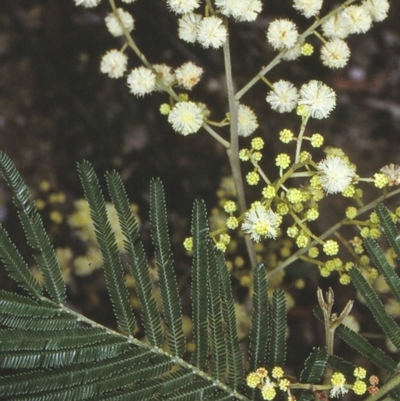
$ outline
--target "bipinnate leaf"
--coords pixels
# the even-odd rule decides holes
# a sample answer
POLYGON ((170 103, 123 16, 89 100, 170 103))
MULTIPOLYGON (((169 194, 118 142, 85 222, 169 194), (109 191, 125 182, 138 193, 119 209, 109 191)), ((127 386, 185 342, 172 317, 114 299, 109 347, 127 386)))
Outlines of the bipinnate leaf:
POLYGON ((151 181, 150 194, 150 211, 151 233, 152 240, 155 247, 155 256, 161 294, 163 309, 163 314, 167 331, 167 341, 170 353, 176 356, 182 356, 185 350, 185 338, 183 328, 182 314, 177 283, 174 272, 173 261, 167 223, 167 218, 165 198, 163 187, 160 179, 155 179, 151 181))
MULTIPOLYGON (((315 347, 309 356, 306 360, 302 371, 300 375, 300 382, 305 383, 311 383, 318 384, 325 370, 328 358, 328 354, 325 347, 315 347)), ((296 399, 299 401, 308 401, 314 399, 313 393, 309 391, 302 390, 298 391, 298 395, 296 399)))
POLYGON ((191 359, 191 363, 201 369, 205 367, 206 363, 208 347, 207 296, 207 273, 208 269, 207 246, 209 239, 209 231, 205 206, 202 201, 196 201, 193 208, 192 219, 193 252, 192 267, 192 284, 191 288, 192 308, 193 334, 195 349, 191 359))
POLYGON ((252 304, 253 308, 251 318, 251 328, 249 337, 250 341, 249 348, 249 370, 253 371, 259 367, 266 366, 266 358, 268 341, 270 336, 269 312, 268 293, 268 288, 264 264, 254 268, 253 275, 253 289, 252 304))
POLYGON ((286 346, 286 332, 287 328, 286 313, 286 301, 285 292, 282 290, 275 290, 273 294, 270 322, 272 322, 271 333, 271 339, 268 352, 268 366, 283 366, 285 362, 286 346))
POLYGON ((135 320, 132 308, 130 304, 128 291, 126 287, 124 277, 125 273, 120 259, 115 237, 115 235, 112 231, 110 223, 107 216, 107 212, 105 203, 98 180, 91 165, 86 160, 78 165, 78 172, 84 190, 85 196, 89 204, 91 217, 93 222, 97 241, 102 254, 103 264, 107 286, 113 307, 118 323, 124 332, 133 335, 135 328, 135 320))
POLYGON ((387 237, 391 247, 392 247, 396 254, 398 259, 400 259, 400 251, 399 232, 396 227, 391 215, 389 211, 385 206, 385 205, 381 203, 375 209, 376 212, 379 218, 380 223, 386 236, 387 237))
POLYGON ((382 303, 375 292, 361 273, 358 268, 354 267, 349 272, 352 281, 365 300, 368 307, 372 313, 376 321, 395 346, 400 350, 400 328, 393 319, 393 318, 388 315, 382 303))
MULTIPOLYGON (((26 236, 28 244, 33 248, 35 252, 34 257, 43 275, 46 290, 54 301, 59 304, 64 303, 66 298, 66 290, 59 265, 53 248, 47 235, 44 229, 42 220, 36 208, 34 201, 30 199, 30 192, 16 168, 10 159, 4 152, 0 151, 0 172, 14 193, 13 200, 18 210, 18 214, 26 236)), ((11 252, 8 256, 4 254, 8 270, 12 272, 12 276, 21 286, 21 280, 23 277, 28 279, 23 287, 33 296, 37 298, 41 291, 31 278, 29 280, 23 263, 20 268, 16 268, 15 263, 10 264, 9 256, 17 263, 19 257, 11 250, 10 243, 6 240, 3 251, 11 252)))
POLYGON ((124 245, 127 255, 129 268, 135 282, 135 287, 141 308, 141 316, 146 336, 150 344, 158 347, 161 346, 163 339, 161 320, 157 307, 156 301, 153 295, 153 287, 149 269, 143 245, 139 237, 139 226, 137 220, 131 211, 129 202, 120 176, 114 171, 106 174, 106 178, 109 192, 117 213, 121 229, 124 236, 124 245))

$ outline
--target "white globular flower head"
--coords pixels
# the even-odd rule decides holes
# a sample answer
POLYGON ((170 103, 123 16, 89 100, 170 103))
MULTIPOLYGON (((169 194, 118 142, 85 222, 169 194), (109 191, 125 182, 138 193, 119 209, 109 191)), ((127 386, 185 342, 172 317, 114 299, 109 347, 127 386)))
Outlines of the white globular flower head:
POLYGON ((309 18, 318 15, 323 3, 323 0, 294 0, 294 5, 292 6, 307 18, 309 18))
POLYGON ((388 180, 388 185, 391 186, 396 185, 400 185, 400 166, 392 163, 390 164, 385 166, 380 169, 380 173, 381 172, 387 176, 388 180))
POLYGON ((105 74, 106 74, 111 78, 119 78, 123 76, 126 70, 127 66, 128 59, 126 55, 122 52, 116 49, 109 50, 102 58, 100 65, 100 71, 105 74))
POLYGON ((367 31, 371 28, 372 24, 372 18, 370 14, 365 7, 362 6, 350 5, 343 10, 343 17, 348 21, 350 28, 350 33, 355 34, 368 32, 367 31))
POLYGON ((291 21, 287 19, 276 19, 270 23, 267 33, 267 39, 273 48, 277 50, 290 49, 295 45, 298 38, 298 33, 296 25, 291 21))
POLYGON ((345 39, 351 32, 351 27, 348 18, 344 17, 343 10, 335 15, 332 16, 325 21, 322 25, 322 29, 323 33, 326 38, 335 39, 345 39))
POLYGON ((167 3, 171 10, 178 14, 184 14, 192 12, 192 11, 200 6, 200 1, 198 0, 167 0, 167 3))
MULTIPOLYGON (((105 18, 105 22, 108 30, 113 36, 117 37, 123 35, 123 30, 121 26, 119 21, 113 13, 109 13, 105 18)), ((134 20, 130 13, 118 7, 117 12, 120 20, 124 28, 129 32, 134 29, 134 20)))
POLYGON ((176 104, 170 112, 168 116, 168 121, 172 126, 175 131, 185 136, 198 132, 201 127, 203 123, 203 116, 202 109, 194 102, 189 101, 187 102, 180 102, 176 104))
POLYGON ((178 85, 186 89, 191 90, 199 81, 203 73, 203 69, 192 62, 186 62, 176 69, 175 72, 176 81, 178 85))
POLYGON ((178 34, 179 38, 189 43, 195 43, 197 38, 197 33, 199 24, 202 20, 202 16, 198 14, 192 13, 187 13, 182 16, 178 21, 178 34))
POLYGON ((238 108, 238 135, 241 136, 246 137, 250 135, 257 129, 259 125, 257 121, 257 117, 251 108, 245 105, 240 104, 238 108))
POLYGON ((342 193, 352 182, 356 175, 354 166, 351 165, 348 161, 343 158, 339 156, 334 156, 330 155, 319 163, 318 164, 318 168, 320 175, 320 179, 322 187, 328 195, 329 194, 342 193))
POLYGON ((247 1, 239 0, 216 0, 215 5, 219 8, 221 13, 226 16, 235 18, 238 21, 245 21, 249 22, 255 20, 262 9, 262 4, 260 0, 245 0, 247 1))
POLYGON ((315 80, 311 80, 308 84, 304 84, 300 89, 300 95, 298 103, 299 106, 303 106, 307 114, 311 117, 317 119, 322 119, 328 117, 331 111, 335 108, 336 104, 336 95, 334 91, 329 87, 320 81, 315 80))
POLYGON ((137 0, 120 0, 124 3, 129 4, 134 2, 137 0))
POLYGON ((249 234, 252 240, 256 242, 260 241, 262 237, 267 238, 276 238, 278 230, 280 224, 280 220, 277 214, 270 209, 267 210, 262 204, 258 204, 253 207, 245 214, 245 218, 241 228, 244 233, 249 234))
POLYGON ((156 76, 153 71, 143 66, 141 66, 132 70, 129 74, 127 78, 127 83, 131 93, 139 97, 143 96, 150 93, 155 90, 156 80, 156 76))
POLYGON ((365 0, 362 4, 363 8, 364 6, 371 16, 372 20, 376 22, 380 22, 387 18, 388 13, 390 6, 390 5, 388 0, 365 0))
POLYGON ((227 30, 223 23, 222 19, 214 16, 206 17, 202 19, 198 26, 197 35, 197 41, 205 48, 211 47, 216 49, 222 46, 225 42, 227 38, 227 30))
POLYGON ((95 7, 99 4, 101 0, 74 0, 76 6, 82 6, 86 8, 91 8, 95 7))
POLYGON ((346 42, 340 39, 334 39, 327 42, 322 46, 321 51, 321 58, 323 65, 333 69, 338 68, 343 68, 347 63, 349 59, 350 55, 350 49, 346 42))
POLYGON ((172 86, 175 80, 175 76, 173 72, 172 73, 172 68, 168 66, 165 64, 156 64, 152 66, 154 69, 156 73, 157 78, 156 81, 155 90, 158 91, 163 91, 165 88, 162 86, 170 87, 172 86))
POLYGON ((270 104, 272 109, 281 113, 290 112, 297 106, 298 96, 298 92, 294 85, 286 80, 280 80, 273 84, 273 90, 269 92, 265 100, 270 104))

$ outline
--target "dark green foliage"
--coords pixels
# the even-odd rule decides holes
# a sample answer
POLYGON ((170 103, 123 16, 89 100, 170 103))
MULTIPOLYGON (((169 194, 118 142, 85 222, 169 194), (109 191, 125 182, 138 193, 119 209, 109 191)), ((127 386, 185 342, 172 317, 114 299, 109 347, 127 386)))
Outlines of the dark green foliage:
POLYGON ((268 350, 268 366, 272 367, 275 366, 284 366, 286 350, 286 341, 285 341, 287 325, 286 318, 286 301, 285 292, 282 290, 276 290, 273 294, 271 313, 272 326, 271 335, 271 339, 268 350))
POLYGON ((195 349, 191 359, 191 363, 201 369, 205 367, 206 363, 208 348, 208 344, 207 304, 207 274, 208 268, 207 247, 207 243, 209 239, 209 229, 207 223, 207 217, 204 203, 200 201, 196 201, 194 205, 192 219, 193 253, 192 282, 192 289, 191 293, 192 299, 192 306, 193 334, 195 349))
POLYGON ((368 307, 371 311, 375 319, 384 332, 398 349, 400 349, 400 328, 393 319, 393 318, 388 315, 382 303, 375 292, 357 268, 352 268, 349 273, 353 283, 357 289, 363 296, 368 307))
POLYGON ((0 378, 0 399, 40 401, 65 400, 199 400, 235 400, 234 391, 243 382, 243 362, 237 334, 235 311, 229 275, 223 255, 213 246, 209 233, 206 210, 203 202, 197 202, 194 207, 192 232, 194 240, 193 278, 193 320, 196 349, 193 359, 196 367, 180 359, 186 350, 182 322, 181 307, 169 240, 164 192, 160 180, 152 180, 150 195, 150 215, 163 309, 161 317, 152 293, 153 286, 143 246, 140 241, 138 224, 131 211, 122 181, 116 172, 107 173, 106 178, 109 192, 116 208, 128 258, 128 266, 135 280, 136 290, 141 304, 142 322, 150 345, 134 340, 135 320, 124 281, 125 272, 107 214, 106 206, 98 180, 90 164, 85 161, 78 166, 79 175, 88 201, 98 243, 103 256, 103 265, 108 289, 116 317, 123 334, 109 330, 60 305, 65 289, 64 283, 59 284, 57 277, 62 277, 57 261, 49 256, 50 251, 54 253, 50 245, 46 249, 44 232, 33 202, 29 200, 29 192, 9 160, 2 153, 2 173, 17 194, 15 202, 20 209, 19 216, 42 269, 48 269, 45 286, 53 301, 43 297, 41 288, 4 230, 0 229, 0 256, 9 274, 31 297, 23 296, 0 290, 0 369, 12 369, 0 378), (161 350, 165 340, 168 346, 168 352, 161 350))
POLYGON ((152 292, 152 283, 144 248, 139 238, 139 228, 137 220, 132 213, 126 193, 120 176, 114 171, 110 173, 106 174, 107 183, 113 203, 116 209, 121 229, 124 236, 124 245, 129 261, 130 272, 134 278, 136 291, 141 305, 141 315, 146 335, 150 344, 157 346, 161 345, 163 338, 160 316, 158 312, 156 302, 152 292))
POLYGON ((97 241, 102 254, 104 271, 108 290, 116 317, 119 325, 123 331, 131 335, 135 332, 135 320, 132 308, 129 302, 128 292, 124 280, 124 270, 121 263, 114 233, 112 232, 111 225, 108 219, 106 205, 100 187, 98 180, 91 165, 85 161, 78 165, 78 171, 85 195, 90 207, 90 212, 94 227, 97 241))
POLYGON ((266 366, 267 345, 269 340, 271 326, 268 322, 269 318, 268 289, 265 269, 264 265, 261 265, 253 271, 253 294, 252 301, 253 309, 251 321, 251 325, 249 351, 249 369, 253 372, 257 367, 266 366))
MULTIPOLYGON (((328 358, 328 354, 325 347, 315 347, 305 362, 304 367, 300 375, 300 381, 303 383, 309 383, 318 384, 321 380, 322 376, 325 371, 326 366, 328 358)), ((302 391, 298 391, 298 401, 304 401, 313 400, 314 398, 313 394, 308 391, 300 390, 302 391)))
MULTIPOLYGON (((29 190, 12 162, 4 152, 0 151, 0 173, 6 181, 8 185, 14 192, 13 201, 17 208, 19 217, 27 238, 27 242, 33 249, 35 253, 34 257, 43 275, 46 289, 50 296, 56 303, 61 304, 65 301, 66 295, 65 285, 62 278, 60 268, 53 249, 46 233, 40 216, 36 209, 35 202, 31 200, 29 190)), ((1 254, 0 257, 3 260, 10 275, 20 286, 29 292, 31 296, 37 298, 41 296, 41 290, 36 280, 31 277, 27 270, 26 266, 10 241, 4 238, 5 234, 3 233, 0 238, 1 242, 0 250, 1 254)))
POLYGON ((160 285, 164 319, 167 329, 167 341, 170 354, 177 356, 182 356, 185 349, 185 339, 183 329, 182 314, 177 284, 174 271, 167 224, 167 218, 164 191, 160 180, 156 179, 151 182, 150 199, 150 215, 152 240, 156 250, 156 262, 160 285))

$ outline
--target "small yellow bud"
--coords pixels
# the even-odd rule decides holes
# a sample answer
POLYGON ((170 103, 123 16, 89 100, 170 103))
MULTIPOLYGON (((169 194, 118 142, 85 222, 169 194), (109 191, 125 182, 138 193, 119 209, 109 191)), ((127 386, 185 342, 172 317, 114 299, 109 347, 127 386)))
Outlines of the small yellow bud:
POLYGON ((237 228, 239 224, 238 219, 235 217, 233 216, 229 216, 226 222, 227 229, 228 228, 232 230, 237 228))
POLYGON ((45 201, 41 199, 38 199, 35 201, 36 207, 38 210, 42 210, 44 209, 46 205, 45 201))
POLYGON ((246 161, 250 160, 250 153, 248 149, 241 149, 239 152, 239 159, 242 161, 246 161))
POLYGON ((374 185, 378 188, 380 189, 383 188, 389 184, 389 181, 386 175, 382 173, 375 173, 374 176, 374 185))
POLYGON ((339 281, 342 285, 348 285, 351 281, 351 279, 349 275, 344 273, 340 276, 339 281))
POLYGON ((260 137, 256 137, 252 139, 251 143, 252 149, 259 151, 259 150, 263 149, 264 145, 264 142, 262 138, 260 137))
POLYGON ((309 56, 313 54, 314 50, 314 48, 312 44, 308 43, 304 43, 301 47, 301 54, 305 56, 309 56))
POLYGON ((366 377, 366 370, 364 368, 360 367, 356 367, 353 374, 356 378, 363 379, 366 377))
POLYGON ((258 173, 254 171, 249 173, 246 176, 246 180, 248 184, 253 186, 258 184, 260 177, 258 173))
POLYGON ((358 395, 362 395, 366 392, 367 388, 367 387, 366 383, 358 379, 357 379, 353 385, 353 389, 354 393, 358 395))
POLYGON ((307 151, 302 151, 300 154, 299 160, 303 163, 311 160, 312 158, 312 154, 307 151))
POLYGON ((318 257, 319 253, 319 251, 317 247, 311 247, 308 251, 308 253, 309 257, 314 259, 318 257))
POLYGON ((324 141, 324 139, 322 135, 318 133, 316 133, 312 135, 310 139, 311 141, 311 146, 315 148, 318 148, 322 146, 324 141))
POLYGON ((171 109, 170 105, 166 103, 165 103, 161 104, 161 105, 159 110, 161 115, 168 115, 170 113, 171 109))
POLYGON ((375 227, 370 229, 369 235, 371 238, 376 240, 377 239, 381 236, 381 232, 379 228, 377 227, 375 227))
POLYGON ((276 193, 276 188, 271 185, 269 185, 262 190, 262 195, 267 199, 273 199, 275 197, 276 193))
POLYGON ((224 233, 220 235, 219 241, 224 244, 227 245, 230 243, 231 238, 229 234, 224 233))
POLYGON ((262 153, 258 151, 254 151, 251 156, 252 158, 255 162, 259 162, 262 158, 262 153))
POLYGON ((49 216, 51 220, 52 221, 57 224, 61 224, 63 220, 63 215, 59 212, 54 210, 52 211, 51 211, 49 216))
POLYGON ((261 378, 257 373, 253 372, 251 372, 246 378, 246 383, 248 387, 252 388, 256 388, 257 386, 257 385, 261 383, 261 378))
POLYGON ((307 246, 309 242, 309 238, 306 235, 302 234, 298 236, 296 240, 296 244, 299 248, 303 248, 307 246))
POLYGON ((300 190, 296 188, 291 188, 287 191, 286 196, 289 202, 293 204, 298 203, 302 201, 302 194, 300 190))
POLYGON ((189 237, 185 239, 183 243, 184 248, 188 251, 192 251, 193 249, 193 238, 191 237, 189 237))
POLYGON ((355 207, 351 206, 346 209, 346 217, 351 220, 354 219, 357 215, 357 209, 355 207))
POLYGON ((335 255, 337 254, 339 250, 339 246, 337 242, 333 240, 328 240, 324 243, 323 248, 323 250, 326 255, 331 256, 335 255))
POLYGON ((222 242, 217 242, 215 245, 215 247, 221 251, 222 252, 226 252, 226 244, 225 244, 222 242))
POLYGON ((293 132, 291 130, 287 129, 283 129, 280 133, 279 135, 280 137, 280 141, 284 143, 288 143, 293 140, 294 136, 293 132))
POLYGON ((273 378, 278 379, 282 378, 284 374, 284 372, 282 368, 278 366, 275 366, 272 370, 271 374, 273 378))
POLYGON ((288 168, 291 162, 290 156, 289 155, 285 153, 280 153, 282 154, 277 155, 276 160, 276 166, 280 167, 280 168, 284 169, 288 168))
POLYGON ((287 231, 287 235, 291 238, 295 238, 298 235, 299 231, 298 227, 296 226, 290 226, 292 227, 288 227, 287 231))
POLYGON ((289 210, 289 209, 288 205, 282 202, 276 206, 276 210, 278 214, 282 216, 288 214, 289 210))
POLYGON ((310 208, 306 213, 306 219, 309 221, 313 221, 319 218, 319 213, 317 209, 315 208, 310 208))
POLYGON ((331 273, 330 272, 326 267, 322 267, 320 270, 320 274, 321 276, 327 278, 325 277, 329 277, 331 273))
POLYGON ((372 221, 370 222, 374 224, 378 224, 380 223, 379 218, 376 212, 372 212, 370 215, 369 220, 372 221))
POLYGON ((235 202, 230 200, 226 202, 224 206, 224 209, 226 213, 230 213, 235 212, 237 208, 235 202))
POLYGON ((354 197, 356 193, 356 189, 355 189, 354 185, 350 184, 342 193, 343 196, 349 198, 350 198, 354 197))

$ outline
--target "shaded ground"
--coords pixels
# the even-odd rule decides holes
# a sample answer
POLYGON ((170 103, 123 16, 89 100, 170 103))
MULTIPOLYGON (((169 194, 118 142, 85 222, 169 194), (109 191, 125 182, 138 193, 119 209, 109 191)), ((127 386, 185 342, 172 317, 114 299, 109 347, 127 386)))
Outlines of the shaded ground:
MULTIPOLYGON (((86 157, 100 174, 110 168, 117 168, 123 175, 131 200, 138 204, 145 229, 148 204, 148 188, 151 177, 160 176, 165 184, 175 248, 175 258, 182 271, 189 268, 188 260, 178 244, 189 234, 189 217, 193 199, 201 197, 211 206, 216 204, 216 192, 221 174, 230 174, 224 150, 205 132, 185 138, 175 133, 158 112, 159 104, 167 99, 160 94, 138 100, 129 94, 124 80, 115 81, 99 74, 99 59, 106 50, 118 46, 118 42, 108 34, 102 19, 108 10, 106 2, 96 9, 75 8, 71 0, 50 1, 38 0, 1 0, 0 5, 0 122, 0 148, 12 158, 31 188, 37 191, 41 180, 49 180, 53 191, 65 192, 71 208, 72 200, 83 196, 76 173, 75 164, 86 157)), ((343 70, 333 72, 321 66, 317 55, 292 63, 283 63, 268 76, 271 82, 285 77, 298 85, 312 78, 321 79, 334 88, 338 95, 338 107, 329 120, 314 123, 314 129, 324 134, 328 145, 343 148, 357 165, 360 176, 369 176, 385 164, 399 161, 400 145, 400 48, 399 2, 393 1, 390 18, 362 36, 353 36, 350 40, 352 55, 349 65, 343 70)), ((204 51, 192 46, 185 46, 175 37, 176 23, 174 16, 166 11, 164 1, 146 0, 135 3, 131 8, 136 20, 136 36, 140 47, 149 49, 146 54, 151 62, 163 62, 176 66, 189 59, 195 61, 205 69, 204 79, 197 89, 196 99, 203 99, 215 113, 215 119, 221 119, 226 111, 222 59, 219 51, 204 51)), ((274 56, 265 41, 265 30, 270 20, 283 16, 294 17, 304 29, 308 22, 297 16, 290 7, 291 1, 269 1, 256 24, 235 24, 231 33, 234 72, 239 88, 274 56)), ((242 101, 255 109, 260 120, 259 133, 265 138, 271 159, 265 156, 265 169, 273 165, 273 155, 285 148, 277 140, 277 133, 284 127, 296 129, 298 120, 272 112, 264 101, 266 89, 259 83, 242 101)), ((320 333, 305 334, 304 322, 312 318, 309 305, 315 302, 314 294, 317 279, 312 276, 310 293, 302 298, 291 313, 292 330, 299 330, 311 345, 320 333)), ((1 218, 13 232, 13 219, 8 219, 8 193, 0 182, 1 218)), ((131 57, 131 66, 138 62, 131 57)), ((16 238, 21 237, 20 232, 14 232, 16 238)), ((60 238, 60 244, 69 240, 60 238)))

